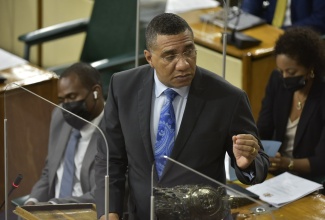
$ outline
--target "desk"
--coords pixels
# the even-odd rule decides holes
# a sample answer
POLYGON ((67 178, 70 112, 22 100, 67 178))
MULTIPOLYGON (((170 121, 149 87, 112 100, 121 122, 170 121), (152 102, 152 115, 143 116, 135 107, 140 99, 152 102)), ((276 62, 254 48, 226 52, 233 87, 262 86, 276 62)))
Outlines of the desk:
MULTIPOLYGON (((320 220, 325 219, 325 196, 320 194, 312 194, 307 196, 273 211, 273 218, 269 215, 263 216, 259 216, 255 219, 260 220, 307 220, 320 220)), ((39 206, 39 207, 32 206, 16 207, 15 212, 21 216, 25 216, 27 220, 28 219, 32 220, 37 219, 32 217, 30 212, 28 211, 32 209, 37 210, 47 210, 52 209, 59 210, 52 205, 46 205, 43 207, 39 206)), ((96 211, 94 206, 92 209, 87 211, 83 210, 78 213, 78 211, 74 214, 80 218, 72 218, 72 216, 64 218, 64 212, 60 211, 60 219, 81 219, 83 216, 83 219, 96 219, 96 211)), ((67 204, 63 206, 69 207, 69 205, 74 206, 89 206, 85 204, 67 204)), ((249 218, 238 217, 233 220, 244 220, 249 218)), ((43 212, 38 212, 38 215, 41 216, 43 212)))
MULTIPOLYGON (((226 70, 226 80, 227 80, 234 85, 246 91, 251 103, 252 111, 256 120, 261 107, 261 102, 264 96, 265 87, 271 72, 275 67, 275 60, 272 54, 274 45, 279 36, 283 33, 283 31, 270 25, 264 24, 242 32, 263 41, 259 46, 241 50, 229 45, 227 47, 226 70)), ((180 14, 189 24, 193 30, 195 43, 198 50, 197 63, 200 66, 220 75, 222 75, 223 60, 222 55, 223 46, 221 43, 223 29, 216 26, 204 23, 200 21, 200 15, 220 10, 220 8, 213 8, 211 9, 206 9, 196 10, 180 14)))
MULTIPOLYGON (((275 220, 321 220, 325 219, 325 195, 316 192, 302 198, 281 207, 277 209, 273 210, 272 214, 273 214, 275 220)), ((243 184, 237 180, 229 183, 235 183, 245 188, 248 186, 243 184)), ((261 216, 257 219, 262 220, 270 219, 269 216, 261 216)), ((269 174, 267 178, 271 178, 273 176, 269 174)), ((247 208, 247 206, 244 207, 247 208)))
POLYGON ((62 219, 73 220, 79 220, 83 219, 92 220, 90 219, 96 220, 97 218, 96 208, 94 204, 83 203, 85 204, 66 204, 48 205, 44 205, 26 206, 18 207, 14 210, 15 214, 20 215, 21 219, 32 220, 37 220, 41 219, 44 220, 59 219, 64 220, 62 219))
POLYGON ((0 147, 1 145, 0 156, 1 160, 0 167, 0 195, 1 201, 5 198, 4 193, 4 165, 3 161, 4 155, 4 125, 3 121, 6 110, 8 115, 16 115, 8 120, 7 124, 10 124, 10 131, 7 135, 7 139, 12 149, 8 150, 8 165, 10 170, 8 180, 10 184, 20 172, 24 177, 19 188, 13 192, 11 198, 29 194, 32 187, 39 178, 47 154, 48 132, 52 107, 43 101, 36 101, 29 99, 32 96, 22 93, 18 96, 13 95, 18 89, 11 86, 13 82, 53 102, 57 103, 57 80, 54 74, 40 69, 29 64, 23 64, 0 71, 0 74, 7 78, 4 84, 0 84, 0 113, 2 121, 0 127, 0 147), (32 112, 39 117, 35 120, 31 121, 26 119, 25 112, 32 112), (18 103, 25 107, 21 108, 13 103, 18 103), (19 126, 20 122, 26 122, 25 126, 19 126), (8 97, 15 102, 7 101, 8 97), (6 100, 6 106, 3 105, 6 100), (31 135, 36 133, 37 131, 37 135, 31 135))
MULTIPOLYGON (((325 196, 321 194, 316 194, 316 193, 304 197, 300 199, 277 209, 273 210, 272 214, 273 214, 275 220, 321 220, 325 219, 325 196)), ((260 216, 256 219, 261 220, 269 220, 271 216, 260 216)))
POLYGON ((278 209, 273 212, 276 219, 287 220, 318 220, 325 219, 325 196, 321 194, 311 194, 296 201, 288 204, 278 209))

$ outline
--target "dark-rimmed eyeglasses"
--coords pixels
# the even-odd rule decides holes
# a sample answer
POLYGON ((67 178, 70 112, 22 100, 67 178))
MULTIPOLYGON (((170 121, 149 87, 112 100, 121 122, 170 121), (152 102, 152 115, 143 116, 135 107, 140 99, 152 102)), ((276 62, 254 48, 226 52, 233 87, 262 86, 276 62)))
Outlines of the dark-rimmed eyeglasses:
POLYGON ((160 57, 161 58, 162 58, 165 63, 175 63, 179 61, 182 56, 185 60, 189 60, 195 58, 197 54, 197 50, 195 49, 189 49, 182 53, 167 55, 168 56, 160 57))

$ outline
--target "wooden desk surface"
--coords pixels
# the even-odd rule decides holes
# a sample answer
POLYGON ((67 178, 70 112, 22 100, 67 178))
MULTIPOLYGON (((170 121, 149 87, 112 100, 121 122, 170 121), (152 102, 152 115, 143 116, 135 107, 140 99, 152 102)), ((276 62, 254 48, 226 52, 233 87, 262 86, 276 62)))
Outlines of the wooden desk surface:
POLYGON ((321 194, 317 194, 315 193, 302 198, 298 200, 288 204, 278 209, 273 211, 274 216, 278 219, 285 220, 318 220, 325 219, 325 196, 321 194))
MULTIPOLYGON (((216 7, 218 8, 204 9, 191 11, 180 14, 189 24, 193 30, 195 39, 195 42, 201 45, 217 51, 222 52, 223 46, 221 42, 222 34, 224 32, 223 28, 210 24, 205 23, 200 21, 200 15, 208 13, 212 13, 221 9, 220 7, 216 7)), ((269 54, 273 52, 274 45, 277 39, 283 32, 281 29, 272 26, 267 24, 262 24, 264 25, 257 26, 241 32, 245 34, 256 38, 262 40, 262 42, 260 45, 246 49, 239 49, 233 46, 229 45, 227 47, 227 54, 235 57, 240 58, 247 55, 257 58, 269 54)))
MULTIPOLYGON (((318 192, 313 193, 308 195, 295 201, 281 207, 273 210, 272 214, 275 220, 325 220, 325 195, 318 192)), ((228 183, 234 183, 246 188, 247 186, 237 180, 228 183)), ((257 220, 266 220, 270 219, 270 216, 260 216, 257 220)), ((270 173, 267 178, 271 178, 272 176, 270 173)))
MULTIPOLYGON (((0 93, 4 92, 7 89, 11 89, 17 87, 16 85, 21 86, 26 86, 34 84, 53 79, 57 79, 57 75, 56 74, 39 68, 30 64, 23 64, 21 65, 6 69, 0 71, 1 76, 3 76, 7 78, 7 80, 2 84, 0 84, 0 93), (15 85, 10 85, 14 83, 15 85)), ((56 91, 51 91, 55 97, 57 96, 56 91)))
POLYGON ((96 208, 94 204, 59 204, 57 205, 42 205, 28 206, 16 207, 14 213, 27 220, 38 220, 40 219, 45 220, 58 219, 65 220, 63 219, 72 220, 96 220, 97 218, 96 208))

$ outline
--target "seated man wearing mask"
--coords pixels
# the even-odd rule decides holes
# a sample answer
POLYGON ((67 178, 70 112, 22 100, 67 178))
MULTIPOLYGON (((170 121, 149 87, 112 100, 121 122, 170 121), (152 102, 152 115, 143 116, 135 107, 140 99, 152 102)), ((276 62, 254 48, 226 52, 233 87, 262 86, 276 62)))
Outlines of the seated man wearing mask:
MULTIPOLYGON (((27 205, 33 205, 40 202, 48 202, 53 204, 68 203, 94 203, 95 174, 94 167, 94 157, 96 153, 97 129, 93 126, 65 111, 59 108, 53 110, 50 127, 50 133, 46 163, 39 180, 33 187, 29 199, 24 203, 27 205), (72 159, 67 159, 72 151, 72 159), (74 144, 70 144, 74 138, 74 144)), ((89 65, 84 63, 76 63, 69 67, 60 77, 58 81, 58 98, 63 108, 79 116, 84 119, 92 122, 93 124, 98 125, 103 115, 104 101, 100 79, 100 73, 95 69, 89 65)))

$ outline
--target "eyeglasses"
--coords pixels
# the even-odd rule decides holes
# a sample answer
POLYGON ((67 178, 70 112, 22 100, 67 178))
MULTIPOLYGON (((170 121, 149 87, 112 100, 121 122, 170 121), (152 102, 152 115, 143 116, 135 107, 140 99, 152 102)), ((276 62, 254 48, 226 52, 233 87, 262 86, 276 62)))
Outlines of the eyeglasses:
POLYGON ((197 50, 195 49, 190 49, 182 53, 176 54, 168 55, 164 57, 160 57, 165 61, 163 62, 170 63, 178 62, 181 57, 181 56, 186 60, 188 60, 196 57, 197 53, 197 50))

